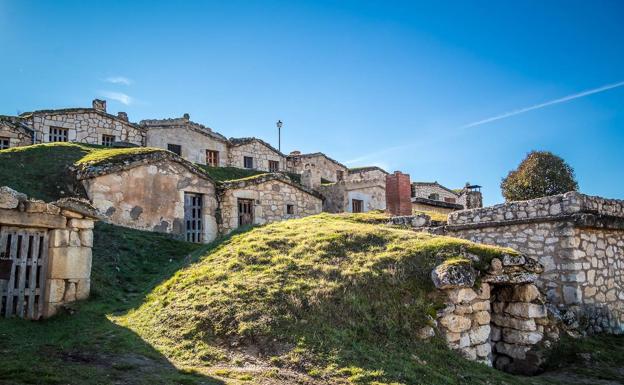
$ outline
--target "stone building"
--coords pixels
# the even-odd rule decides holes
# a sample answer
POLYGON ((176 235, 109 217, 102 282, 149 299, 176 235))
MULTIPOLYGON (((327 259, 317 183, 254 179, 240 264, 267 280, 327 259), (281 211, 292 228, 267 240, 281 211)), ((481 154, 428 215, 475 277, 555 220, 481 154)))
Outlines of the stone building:
POLYGON ((226 234, 240 226, 262 224, 286 219, 297 218, 320 213, 322 209, 322 196, 317 192, 294 182, 283 174, 262 174, 255 177, 246 178, 226 182, 221 185, 219 191, 219 200, 221 220, 221 233, 226 234))
POLYGON ((142 120, 139 124, 146 132, 146 145, 150 147, 154 147, 166 149, 179 155, 190 162, 208 165, 215 167, 222 167, 229 166, 229 142, 224 136, 203 125, 190 121, 190 116, 186 114, 181 118, 153 120, 142 120))
POLYGON ((41 110, 20 114, 19 119, 33 130, 35 137, 33 143, 64 142, 75 142, 111 146, 116 142, 122 142, 140 146, 145 144, 145 130, 134 123, 129 122, 126 112, 119 112, 116 116, 106 112, 106 101, 95 99, 92 104, 92 108, 74 108, 50 110, 41 110))
POLYGON ((302 154, 298 151, 292 151, 286 158, 286 166, 287 170, 294 173, 301 174, 311 163, 318 171, 319 169, 321 179, 326 182, 337 182, 345 179, 349 169, 344 165, 320 152, 306 154, 302 154))
POLYGON ((425 211, 433 211, 446 214, 450 212, 467 208, 477 208, 482 207, 482 198, 480 190, 480 186, 467 184, 464 188, 455 190, 450 189, 440 184, 437 182, 413 182, 411 187, 412 193, 412 204, 414 210, 425 211))
POLYGON ((476 242, 511 247, 539 261, 545 269, 536 282, 550 302, 572 312, 585 324, 589 331, 623 333, 624 329, 624 210, 624 201, 606 199, 570 192, 568 193, 526 201, 512 202, 484 208, 454 212, 449 215, 446 231, 449 235, 468 239, 476 242))
POLYGON ((216 238, 218 234, 216 219, 217 204, 215 183, 202 171, 191 163, 167 151, 158 150, 137 152, 133 149, 127 149, 118 155, 99 162, 85 165, 76 170, 78 180, 82 181, 88 197, 96 208, 102 213, 104 220, 115 224, 142 230, 171 233, 192 242, 209 242, 216 238))
POLYGON ((14 147, 25 146, 33 144, 34 135, 32 129, 17 117, 9 116, 0 116, 0 150, 14 147))
POLYGON ((260 139, 251 137, 252 138, 230 138, 229 159, 229 166, 240 168, 260 170, 270 172, 285 171, 286 156, 269 144, 260 139))
POLYGON ((368 167, 349 170, 344 180, 333 183, 323 184, 317 189, 325 198, 323 205, 323 211, 334 213, 347 212, 355 213, 386 209, 386 180, 387 172, 377 167, 368 167))
POLYGON ((0 189, 0 258, 0 317, 9 317, 13 316, 35 320, 52 316, 57 312, 59 308, 74 301, 88 298, 90 291, 90 276, 91 270, 94 223, 98 216, 95 210, 87 201, 71 198, 66 198, 50 203, 29 199, 24 195, 2 185, 0 189))

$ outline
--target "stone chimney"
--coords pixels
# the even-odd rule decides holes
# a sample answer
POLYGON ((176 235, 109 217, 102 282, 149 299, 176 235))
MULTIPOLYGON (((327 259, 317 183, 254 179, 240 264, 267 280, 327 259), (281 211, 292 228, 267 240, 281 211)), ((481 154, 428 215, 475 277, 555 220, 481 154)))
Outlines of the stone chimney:
POLYGON ((190 119, 190 114, 188 113, 184 113, 183 115, 183 119, 187 121, 191 120, 190 119))
POLYGON ((296 156, 301 154, 301 151, 295 150, 296 151, 291 151, 289 155, 296 156))
POLYGON ((410 176, 399 171, 395 171, 394 173, 386 176, 386 208, 391 214, 399 216, 412 215, 411 190, 410 176))
POLYGON ((317 169, 316 164, 309 163, 304 166, 304 169, 301 175, 301 184, 305 187, 316 190, 321 186, 321 173, 319 169, 317 169))
POLYGON ((122 120, 128 122, 128 116, 126 112, 120 112, 122 111, 118 112, 117 117, 122 120))
POLYGON ((93 109, 98 110, 96 111, 106 112, 106 102, 105 100, 95 99, 92 101, 92 105, 93 109))

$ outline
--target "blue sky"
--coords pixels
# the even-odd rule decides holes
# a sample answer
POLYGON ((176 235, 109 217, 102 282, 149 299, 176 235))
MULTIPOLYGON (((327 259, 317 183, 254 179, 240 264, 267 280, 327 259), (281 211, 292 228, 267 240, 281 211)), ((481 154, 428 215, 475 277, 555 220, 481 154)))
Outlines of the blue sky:
POLYGON ((563 157, 575 168, 582 192, 624 199, 624 83, 624 48, 624 2, 618 1, 429 1, 185 1, 24 1, 0 0, 0 74, 0 114, 13 114, 34 109, 88 106, 94 97, 107 97, 109 112, 127 111, 131 120, 174 117, 190 112, 191 118, 228 136, 256 136, 277 144, 275 121, 284 120, 282 150, 321 151, 352 166, 373 164, 410 173, 413 180, 438 182, 456 188, 468 181, 483 185, 486 204, 501 203, 499 182, 531 149, 550 150, 563 157), (518 113, 496 120, 474 124, 513 111, 518 113), (555 102, 550 102, 589 90, 596 91, 555 102))

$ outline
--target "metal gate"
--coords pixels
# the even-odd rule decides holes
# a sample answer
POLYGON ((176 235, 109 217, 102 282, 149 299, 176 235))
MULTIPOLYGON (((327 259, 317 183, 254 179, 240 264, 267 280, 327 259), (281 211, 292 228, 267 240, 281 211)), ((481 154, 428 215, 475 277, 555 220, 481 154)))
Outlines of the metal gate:
POLYGON ((185 219, 186 233, 186 240, 189 242, 194 242, 198 243, 202 242, 202 205, 202 195, 200 194, 185 193, 184 198, 185 219))
POLYGON ((47 253, 48 247, 47 230, 41 230, 7 227, 0 227, 0 317, 8 317, 15 316, 30 319, 38 319, 43 313, 44 294, 47 264, 47 253))
POLYGON ((238 210, 239 226, 249 225, 253 224, 253 200, 247 199, 238 199, 238 210))

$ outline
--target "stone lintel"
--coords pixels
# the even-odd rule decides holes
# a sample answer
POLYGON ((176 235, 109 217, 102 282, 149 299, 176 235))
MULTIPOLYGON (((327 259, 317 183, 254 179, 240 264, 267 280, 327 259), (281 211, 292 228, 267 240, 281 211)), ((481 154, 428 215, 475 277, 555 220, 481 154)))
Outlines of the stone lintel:
POLYGON ((0 209, 0 222, 4 225, 12 225, 22 227, 32 227, 58 229, 65 229, 67 220, 63 215, 56 215, 45 213, 37 213, 21 212, 16 210, 6 209, 0 209))

